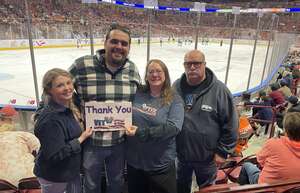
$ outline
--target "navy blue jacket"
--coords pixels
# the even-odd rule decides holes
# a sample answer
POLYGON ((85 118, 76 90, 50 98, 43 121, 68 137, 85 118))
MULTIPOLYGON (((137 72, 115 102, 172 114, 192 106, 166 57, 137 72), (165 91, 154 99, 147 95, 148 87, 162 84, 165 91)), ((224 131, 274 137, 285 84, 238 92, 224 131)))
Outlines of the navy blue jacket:
POLYGON ((189 93, 192 97, 189 105, 184 97, 188 93, 184 93, 181 87, 181 81, 186 81, 186 76, 184 75, 173 84, 178 94, 186 101, 186 106, 182 130, 177 137, 177 152, 179 161, 184 162, 200 162, 204 165, 209 165, 213 163, 214 155, 216 153, 225 158, 234 150, 237 141, 238 119, 235 107, 231 93, 223 83, 219 81, 210 69, 206 67, 206 76, 208 81, 204 87, 199 86, 189 93))
POLYGON ((75 119, 71 110, 52 101, 48 105, 43 108, 38 116, 35 124, 34 133, 40 141, 41 146, 36 159, 34 169, 34 174, 37 176, 53 182, 67 182, 72 180, 79 175, 80 171, 81 157, 81 147, 78 138, 81 134, 82 131, 78 123, 75 119))

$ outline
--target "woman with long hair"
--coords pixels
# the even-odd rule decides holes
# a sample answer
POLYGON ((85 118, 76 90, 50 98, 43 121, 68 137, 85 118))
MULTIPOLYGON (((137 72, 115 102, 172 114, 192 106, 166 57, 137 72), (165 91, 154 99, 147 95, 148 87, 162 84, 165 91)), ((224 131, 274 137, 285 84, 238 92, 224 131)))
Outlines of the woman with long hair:
POLYGON ((175 158, 176 156, 176 135, 180 132, 183 122, 184 113, 183 104, 181 100, 175 93, 171 87, 169 72, 165 64, 160 60, 155 59, 149 61, 146 67, 145 81, 145 85, 141 86, 138 90, 133 103, 133 126, 127 129, 127 141, 126 152, 128 175, 128 187, 129 193, 177 193, 176 182, 175 158))
POLYGON ((74 90, 72 79, 70 74, 64 70, 55 68, 47 71, 43 78, 43 87, 44 99, 47 101, 42 109, 41 108, 35 122, 34 133, 40 141, 41 147, 37 156, 34 168, 34 173, 38 178, 41 185, 42 193, 62 193, 66 191, 68 193, 81 193, 80 175, 81 155, 81 143, 92 134, 92 129, 88 128, 83 131, 78 121, 78 113, 72 105, 72 98, 74 90))

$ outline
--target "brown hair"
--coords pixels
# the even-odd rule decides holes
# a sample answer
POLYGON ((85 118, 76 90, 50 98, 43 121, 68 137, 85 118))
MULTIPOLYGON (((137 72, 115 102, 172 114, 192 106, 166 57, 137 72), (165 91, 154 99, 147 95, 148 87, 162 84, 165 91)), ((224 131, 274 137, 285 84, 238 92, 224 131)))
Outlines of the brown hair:
POLYGON ((300 141, 300 112, 289 112, 291 113, 287 113, 284 118, 284 128, 289 139, 295 141, 300 141))
POLYGON ((174 94, 173 89, 172 91, 170 77, 168 69, 165 63, 158 59, 152 59, 147 63, 146 68, 144 80, 146 85, 145 86, 145 91, 150 91, 150 86, 148 81, 147 80, 147 73, 149 66, 151 63, 155 63, 159 64, 163 71, 165 76, 165 80, 162 87, 162 102, 165 106, 165 104, 170 104, 173 98, 174 94))

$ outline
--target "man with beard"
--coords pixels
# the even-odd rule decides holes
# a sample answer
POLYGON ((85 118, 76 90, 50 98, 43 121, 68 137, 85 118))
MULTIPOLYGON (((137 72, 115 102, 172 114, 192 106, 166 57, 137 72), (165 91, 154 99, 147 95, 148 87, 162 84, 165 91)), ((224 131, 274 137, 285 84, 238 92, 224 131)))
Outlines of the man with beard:
MULTIPOLYGON (((127 58, 130 48, 131 39, 129 30, 125 27, 114 23, 109 29, 104 44, 104 49, 98 50, 95 56, 85 56, 77 59, 74 64, 70 67, 69 71, 74 77, 75 87, 80 100, 81 107, 84 107, 84 102, 95 101, 99 102, 114 101, 132 101, 138 85, 141 81, 136 65, 127 58)), ((101 169, 104 163, 107 180, 107 193, 120 193, 123 185, 124 153, 124 149, 125 131, 95 131, 90 139, 89 138, 84 145, 83 152, 84 189, 86 193, 101 193, 101 169)))
POLYGON ((236 145, 237 140, 238 120, 237 114, 231 93, 225 85, 220 81, 216 77, 210 69, 206 67, 205 57, 203 53, 197 50, 187 52, 184 58, 184 63, 185 73, 174 84, 175 89, 182 98, 185 103, 185 113, 183 127, 177 138, 178 167, 177 176, 177 183, 178 193, 191 193, 192 174, 195 172, 197 184, 200 188, 214 183, 217 173, 217 167, 224 162, 228 154, 232 153, 236 145))

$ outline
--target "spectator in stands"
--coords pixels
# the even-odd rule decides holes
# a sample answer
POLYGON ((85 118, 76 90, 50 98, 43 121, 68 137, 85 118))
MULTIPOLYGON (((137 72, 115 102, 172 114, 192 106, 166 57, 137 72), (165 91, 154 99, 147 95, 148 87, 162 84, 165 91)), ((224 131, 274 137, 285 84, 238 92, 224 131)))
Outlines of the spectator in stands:
POLYGON ((13 122, 13 118, 18 114, 16 110, 11 106, 7 105, 8 106, 4 106, 0 111, 0 122, 1 126, 0 128, 0 132, 13 130, 14 128, 13 122))
MULTIPOLYGON (((138 70, 135 64, 127 58, 130 50, 131 36, 128 28, 114 23, 109 29, 104 44, 104 49, 98 50, 95 56, 85 56, 77 59, 70 69, 71 74, 74 76, 74 80, 79 97, 84 109, 84 102, 90 101, 94 101, 100 104, 105 104, 106 101, 132 101, 134 97, 137 87, 141 81, 138 70)), ((84 144, 83 154, 84 188, 86 193, 101 193, 101 170, 105 162, 105 168, 107 180, 107 188, 109 193, 120 193, 122 189, 123 183, 124 158, 125 154, 124 146, 125 136, 125 131, 120 130, 114 131, 96 131, 90 139, 84 144)))
POLYGON ((293 77, 291 71, 287 70, 286 70, 282 73, 282 79, 281 80, 285 81, 287 87, 291 88, 292 83, 293 79, 293 77))
POLYGON ((133 104, 133 122, 137 129, 129 129, 127 132, 127 139, 126 154, 128 174, 128 185, 129 193, 177 193, 175 164, 176 152, 176 136, 180 131, 183 123, 184 111, 183 105, 179 96, 175 94, 173 90, 170 86, 170 78, 168 70, 165 64, 160 60, 155 59, 149 61, 146 67, 145 81, 146 85, 139 89, 135 97, 133 104))
POLYGON ((32 134, 28 132, 18 131, 14 131, 13 119, 17 115, 17 111, 11 106, 4 106, 0 111, 0 173, 0 179, 3 179, 17 186, 20 179, 34 176, 33 171, 34 162, 34 158, 33 154, 39 150, 40 144, 37 138, 32 134))
POLYGON ((62 193, 66 191, 69 193, 80 193, 81 191, 80 175, 81 157, 81 143, 87 139, 92 133, 91 127, 83 131, 75 117, 74 111, 70 107, 74 90, 71 74, 64 70, 56 68, 47 71, 43 78, 43 92, 48 99, 49 102, 37 113, 34 132, 40 141, 41 147, 38 153, 34 168, 34 172, 40 182, 42 191, 44 193, 62 193))
MULTIPOLYGON (((252 115, 254 119, 258 119, 261 121, 258 121, 260 125, 265 127, 265 129, 264 133, 267 134, 269 123, 265 123, 265 121, 272 121, 273 114, 271 106, 271 99, 267 96, 266 92, 262 90, 262 91, 259 92, 257 100, 253 102, 245 102, 244 105, 255 105, 252 109, 252 115)), ((256 125, 253 125, 253 129, 256 130, 256 134, 259 134, 260 133, 262 128, 259 129, 254 126, 256 125)))
POLYGON ((251 107, 245 107, 244 104, 250 102, 251 96, 251 94, 247 92, 243 92, 241 96, 241 100, 238 105, 237 109, 239 114, 242 116, 250 117, 252 112, 251 111, 251 107))
POLYGON ((230 153, 233 153, 237 141, 238 119, 237 114, 231 93, 223 83, 219 81, 211 70, 206 67, 205 56, 200 50, 193 50, 186 53, 184 60, 185 73, 174 84, 175 89, 185 102, 185 111, 183 127, 177 138, 178 168, 177 177, 177 187, 179 193, 191 193, 192 174, 195 172, 197 183, 200 188, 214 183, 217 173, 217 166, 221 165, 230 153))
POLYGON ((281 79, 280 82, 280 88, 278 89, 281 93, 282 91, 282 93, 286 99, 292 95, 291 89, 288 87, 288 84, 286 80, 285 79, 281 79))
POLYGON ((272 100, 272 106, 280 105, 284 103, 285 101, 284 95, 278 90, 280 87, 281 86, 277 83, 274 83, 270 85, 271 91, 269 94, 269 96, 272 100))
POLYGON ((298 98, 295 96, 291 96, 288 98, 288 102, 292 105, 288 108, 287 112, 300 112, 300 104, 298 98))
POLYGON ((239 121, 239 128, 237 146, 236 144, 235 150, 233 154, 233 156, 242 156, 242 151, 246 149, 248 146, 248 141, 253 134, 254 132, 252 127, 248 119, 245 115, 240 114, 239 110, 238 109, 239 121))
POLYGON ((267 141, 266 142, 261 150, 257 154, 257 160, 259 164, 263 169, 261 170, 255 165, 251 163, 247 162, 243 165, 239 177, 238 182, 242 185, 246 184, 267 183, 274 183, 289 180, 300 180, 300 174, 299 176, 300 166, 299 164, 300 160, 300 113, 298 112, 287 113, 284 119, 285 136, 278 138, 272 138, 267 141))

